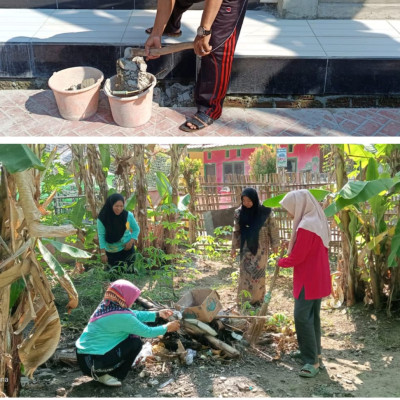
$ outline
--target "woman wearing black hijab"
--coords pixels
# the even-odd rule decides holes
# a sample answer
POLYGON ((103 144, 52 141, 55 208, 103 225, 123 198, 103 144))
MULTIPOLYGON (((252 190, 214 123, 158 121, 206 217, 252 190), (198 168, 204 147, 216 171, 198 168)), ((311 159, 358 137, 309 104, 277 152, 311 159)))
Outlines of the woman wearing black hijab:
POLYGON ((240 272, 238 290, 238 305, 248 301, 253 305, 258 305, 263 302, 265 293, 265 275, 270 249, 276 252, 279 244, 279 233, 272 216, 272 210, 260 204, 259 198, 256 190, 252 188, 246 188, 241 195, 241 206, 235 210, 234 217, 234 227, 232 241, 232 257, 236 257, 236 249, 240 248, 240 272), (249 298, 244 295, 244 291, 249 292, 252 297, 249 298))
POLYGON ((103 263, 114 266, 120 263, 131 262, 135 252, 134 243, 138 237, 140 229, 132 213, 124 210, 124 199, 121 194, 115 193, 108 197, 98 216, 97 224, 98 230, 99 244, 101 252, 101 259, 103 263))

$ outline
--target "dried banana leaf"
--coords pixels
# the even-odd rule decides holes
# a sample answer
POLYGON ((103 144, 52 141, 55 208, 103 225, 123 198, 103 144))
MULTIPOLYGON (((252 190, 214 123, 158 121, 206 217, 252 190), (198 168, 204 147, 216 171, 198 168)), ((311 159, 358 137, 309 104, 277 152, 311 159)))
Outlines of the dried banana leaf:
POLYGON ((16 264, 10 268, 0 273, 0 288, 4 288, 6 286, 10 285, 15 281, 21 278, 22 274, 25 275, 29 274, 30 270, 31 261, 29 259, 25 259, 22 264, 20 263, 16 264))
POLYGON ((54 303, 52 303, 50 309, 45 311, 44 315, 40 318, 40 322, 35 322, 35 326, 32 333, 23 342, 18 350, 19 357, 24 366, 26 376, 32 378, 34 371, 51 357, 57 348, 61 333, 61 326, 58 313, 54 303))
POLYGON ((67 311, 69 312, 78 306, 78 302, 79 298, 78 294, 70 278, 56 259, 50 252, 43 244, 39 239, 38 242, 38 247, 44 259, 47 263, 55 276, 58 280, 61 285, 67 292, 69 299, 67 306, 67 311))

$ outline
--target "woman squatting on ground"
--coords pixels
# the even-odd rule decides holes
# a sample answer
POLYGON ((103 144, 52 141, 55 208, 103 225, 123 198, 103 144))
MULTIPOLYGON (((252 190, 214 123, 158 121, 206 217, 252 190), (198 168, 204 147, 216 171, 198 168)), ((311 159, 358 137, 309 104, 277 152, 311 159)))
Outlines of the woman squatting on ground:
POLYGON ((108 386, 121 386, 121 381, 125 378, 142 347, 141 337, 151 338, 163 335, 167 332, 173 332, 178 330, 180 326, 179 321, 174 321, 155 327, 149 327, 143 322, 155 322, 157 315, 165 320, 173 314, 172 310, 165 309, 158 312, 144 311, 134 311, 130 308, 139 296, 141 292, 135 285, 126 280, 121 279, 112 283, 107 289, 103 299, 91 317, 88 324, 76 343, 77 358, 80 368, 85 375, 91 376, 97 381, 108 386))
POLYGON ((108 197, 99 214, 97 221, 99 244, 102 262, 110 267, 116 266, 125 263, 132 266, 134 262, 135 248, 134 244, 138 237, 140 229, 132 213, 124 209, 124 198, 121 194, 115 193, 108 197))

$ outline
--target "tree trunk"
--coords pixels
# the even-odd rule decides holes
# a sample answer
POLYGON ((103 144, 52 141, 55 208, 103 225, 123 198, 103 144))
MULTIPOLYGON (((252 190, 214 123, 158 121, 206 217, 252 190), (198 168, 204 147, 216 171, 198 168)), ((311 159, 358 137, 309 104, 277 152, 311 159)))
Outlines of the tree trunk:
POLYGON ((100 160, 100 154, 95 144, 87 144, 87 149, 88 163, 89 169, 91 173, 95 178, 100 190, 100 197, 97 203, 98 203, 96 208, 100 209, 105 202, 107 197, 108 191, 108 186, 105 174, 103 170, 103 167, 100 160))
POLYGON ((370 282, 373 302, 376 309, 380 309, 381 308, 380 283, 379 269, 376 264, 376 260, 371 250, 368 255, 370 274, 370 282))
MULTIPOLYGON (((350 223, 350 216, 348 210, 343 210, 338 213, 343 227, 342 252, 343 258, 342 285, 343 293, 345 293, 346 301, 347 305, 350 306, 355 304, 355 270, 357 266, 357 251, 355 242, 351 235, 349 227, 350 223)), ((345 168, 344 152, 338 145, 333 145, 332 150, 334 155, 337 187, 338 191, 346 184, 348 180, 345 168)))
POLYGON ((8 366, 12 359, 10 352, 10 350, 7 345, 9 341, 8 339, 9 333, 8 327, 9 313, 10 286, 0 289, 0 301, 1 305, 0 310, 0 398, 2 392, 5 393, 5 384, 8 380, 8 366))
POLYGON ((114 145, 113 148, 115 152, 115 163, 116 169, 115 173, 119 178, 122 182, 122 185, 118 185, 121 187, 121 190, 126 198, 130 197, 133 191, 132 178, 132 168, 134 164, 134 158, 132 155, 132 150, 130 146, 125 144, 126 145, 114 145))
MULTIPOLYGON (((199 186, 199 169, 200 168, 196 169, 196 160, 190 159, 185 157, 183 164, 182 172, 184 181, 188 192, 190 196, 190 202, 188 206, 189 212, 196 218, 196 204, 197 198, 196 198, 199 186)), ((195 242, 197 234, 196 219, 189 219, 189 241, 191 244, 195 242)))
MULTIPOLYGON (((179 193, 179 162, 182 155, 187 145, 171 144, 170 146, 171 168, 169 176, 169 180, 172 187, 172 200, 173 204, 178 205, 179 193)), ((167 254, 171 254, 176 253, 176 245, 166 243, 165 247, 167 254)), ((165 238, 173 239, 176 234, 176 229, 168 229, 164 234, 165 238)), ((168 222, 172 223, 176 221, 176 214, 170 213, 167 217, 168 222)))
POLYGON ((135 215, 138 223, 140 227, 140 234, 139 234, 137 246, 141 252, 145 246, 144 244, 144 240, 148 235, 147 210, 147 198, 148 192, 146 176, 145 163, 145 145, 139 144, 134 144, 134 161, 135 171, 136 187, 137 205, 135 211, 135 215))
POLYGON ((88 204, 93 217, 93 218, 97 218, 97 211, 96 200, 94 190, 94 182, 92 177, 90 173, 85 154, 85 145, 79 144, 71 144, 71 150, 73 155, 75 166, 74 170, 74 174, 78 175, 84 183, 85 189, 85 193, 88 204))

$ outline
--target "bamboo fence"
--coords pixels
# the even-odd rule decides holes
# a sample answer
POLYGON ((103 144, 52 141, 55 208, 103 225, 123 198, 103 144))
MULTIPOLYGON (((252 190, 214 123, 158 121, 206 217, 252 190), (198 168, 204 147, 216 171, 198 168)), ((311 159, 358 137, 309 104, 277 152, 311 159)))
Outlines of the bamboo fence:
MULTIPOLYGON (((241 194, 246 187, 252 187, 256 189, 259 195, 261 201, 293 190, 304 189, 312 189, 323 188, 329 190, 334 191, 334 183, 328 174, 321 173, 301 172, 288 173, 286 172, 256 176, 240 175, 231 175, 225 176, 225 182, 218 181, 215 177, 200 177, 200 191, 196 196, 196 211, 199 218, 197 226, 199 235, 205 235, 204 220, 203 216, 205 212, 210 211, 233 207, 239 207, 241 194)), ((274 208, 274 217, 282 240, 289 240, 292 229, 292 221, 288 216, 285 210, 281 208, 274 208)), ((329 219, 331 230, 330 252, 331 256, 337 255, 341 248, 341 233, 333 219, 329 219)))

